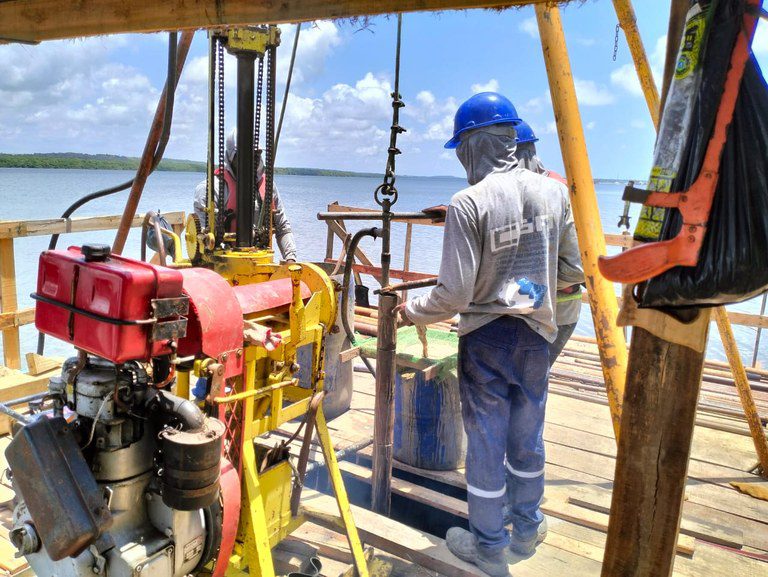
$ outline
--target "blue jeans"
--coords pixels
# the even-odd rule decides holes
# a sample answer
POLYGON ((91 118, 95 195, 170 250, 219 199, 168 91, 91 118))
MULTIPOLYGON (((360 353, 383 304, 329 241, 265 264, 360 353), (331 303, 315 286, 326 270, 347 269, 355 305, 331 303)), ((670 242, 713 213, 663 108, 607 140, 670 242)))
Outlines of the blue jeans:
POLYGON ((535 332, 521 319, 509 316, 500 318, 460 338, 459 343, 459 383, 462 405, 462 414, 468 441, 466 464, 466 473, 470 529, 478 539, 479 546, 489 551, 500 550, 509 544, 509 536, 503 524, 502 509, 505 503, 510 506, 516 538, 528 539, 535 535, 543 517, 539 509, 544 490, 544 452, 543 433, 549 369, 549 351, 547 341, 535 332))

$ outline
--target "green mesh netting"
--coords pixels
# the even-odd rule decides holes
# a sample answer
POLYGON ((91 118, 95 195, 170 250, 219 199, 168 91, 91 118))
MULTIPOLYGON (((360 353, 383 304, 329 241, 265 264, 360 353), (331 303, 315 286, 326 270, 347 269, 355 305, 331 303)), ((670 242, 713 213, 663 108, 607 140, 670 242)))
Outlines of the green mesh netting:
MULTIPOLYGON (((423 359, 423 348, 414 326, 398 328, 397 335, 397 360, 412 363, 424 364, 425 367, 431 365, 440 364, 439 377, 444 377, 450 372, 455 376, 458 354, 458 337, 457 333, 427 328, 428 357, 423 359)), ((377 347, 377 337, 371 337, 357 342, 362 356, 375 358, 377 347)), ((403 367, 402 369, 412 371, 412 368, 403 367)))

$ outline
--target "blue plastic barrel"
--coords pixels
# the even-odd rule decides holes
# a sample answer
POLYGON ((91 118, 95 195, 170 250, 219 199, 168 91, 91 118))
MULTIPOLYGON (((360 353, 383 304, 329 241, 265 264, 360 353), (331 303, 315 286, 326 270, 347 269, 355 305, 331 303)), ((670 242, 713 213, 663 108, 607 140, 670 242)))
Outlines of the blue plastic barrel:
MULTIPOLYGON (((339 289, 337 293, 337 318, 334 326, 329 334, 325 338, 325 368, 323 411, 326 419, 330 420, 342 414, 348 410, 351 404, 353 389, 353 362, 342 363, 339 358, 340 353, 352 346, 344 333, 341 322, 341 311, 342 293, 339 289)), ((298 377, 301 386, 309 387, 311 382, 310 376, 313 348, 310 344, 297 349, 297 361, 300 366, 298 377)), ((348 307, 350 318, 354 318, 354 307, 355 303, 354 294, 355 286, 354 275, 350 275, 349 285, 347 289, 350 295, 348 307)), ((328 273, 332 272, 334 265, 326 263, 314 263, 328 273)), ((331 277, 335 286, 341 286, 343 279, 343 274, 338 274, 331 277)))
POLYGON ((396 376, 395 389, 394 457, 399 461, 415 467, 434 470, 454 470, 464 466, 466 454, 466 437, 463 426, 457 376, 455 370, 445 371, 433 379, 426 380, 422 371, 400 370, 396 376))

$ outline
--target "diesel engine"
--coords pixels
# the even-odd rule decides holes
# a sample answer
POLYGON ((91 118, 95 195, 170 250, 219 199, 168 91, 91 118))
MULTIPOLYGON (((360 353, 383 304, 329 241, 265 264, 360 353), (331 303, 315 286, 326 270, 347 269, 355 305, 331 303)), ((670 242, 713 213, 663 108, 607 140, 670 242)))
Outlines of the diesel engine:
POLYGON ((64 363, 61 376, 50 380, 48 398, 53 408, 29 420, 16 433, 6 452, 17 500, 10 538, 38 576, 181 577, 195 573, 217 555, 221 541, 222 507, 219 483, 224 423, 205 414, 195 402, 172 394, 179 341, 186 336, 189 301, 183 290, 183 275, 178 271, 109 255, 108 247, 90 246, 42 254, 38 279, 36 325, 40 331, 72 343, 80 353, 64 363))

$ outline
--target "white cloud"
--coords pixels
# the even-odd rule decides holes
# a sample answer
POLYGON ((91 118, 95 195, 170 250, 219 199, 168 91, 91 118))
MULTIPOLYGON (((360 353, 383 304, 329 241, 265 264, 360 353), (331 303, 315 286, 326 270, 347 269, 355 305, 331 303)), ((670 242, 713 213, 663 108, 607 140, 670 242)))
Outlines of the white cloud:
POLYGON ((594 81, 574 78, 575 87, 579 104, 586 106, 602 106, 610 104, 615 101, 614 93, 608 90, 605 86, 596 84, 594 81))
POLYGON ((46 42, 36 46, 11 45, 2 47, 0 62, 0 125, 5 128, 0 134, 0 148, 10 152, 53 151, 81 151, 139 155, 142 149, 147 129, 160 92, 142 72, 131 66, 111 61, 119 50, 124 51, 129 44, 124 35, 83 40, 46 42), (14 138, 23 131, 25 139, 14 138), (114 137, 119 130, 120 140, 114 137))
POLYGON ((416 99, 417 103, 421 105, 421 106, 430 107, 434 106, 436 99, 434 95, 430 91, 422 90, 417 94, 416 99))
POLYGON ((531 17, 524 20, 519 24, 518 29, 528 35, 532 38, 537 39, 539 38, 539 34, 538 25, 535 17, 531 17))
POLYGON ((444 99, 439 99, 431 92, 427 90, 423 90, 417 93, 415 100, 406 103, 406 107, 402 109, 402 114, 412 121, 425 122, 433 121, 447 114, 454 115, 457 108, 457 104, 455 98, 451 97, 444 99))
POLYGON ((454 114, 444 116, 440 121, 431 123, 427 128, 424 134, 424 138, 427 140, 446 141, 450 139, 453 133, 454 119, 454 114))
POLYGON ((586 130, 593 130, 596 126, 596 122, 594 121, 589 121, 585 126, 586 130))
MULTIPOLYGON (((339 29, 335 23, 328 21, 318 21, 310 24, 304 24, 300 34, 292 80, 292 85, 297 86, 310 82, 324 71, 326 61, 336 48, 342 44, 342 38, 339 29)), ((296 30, 295 25, 281 25, 281 48, 278 52, 278 84, 284 85, 289 67, 291 52, 296 30)))
POLYGON ((518 112, 524 117, 540 113, 546 110, 551 110, 552 107, 551 94, 548 89, 545 93, 540 96, 532 98, 519 106, 518 107, 518 112))
POLYGON ((499 92, 499 82, 494 78, 483 84, 479 83, 471 85, 471 93, 490 92, 499 92))

